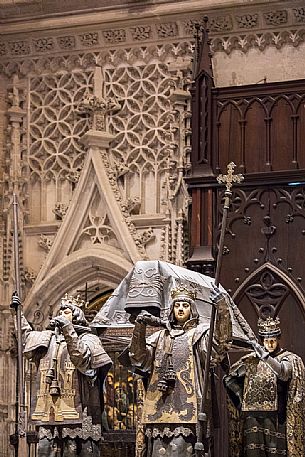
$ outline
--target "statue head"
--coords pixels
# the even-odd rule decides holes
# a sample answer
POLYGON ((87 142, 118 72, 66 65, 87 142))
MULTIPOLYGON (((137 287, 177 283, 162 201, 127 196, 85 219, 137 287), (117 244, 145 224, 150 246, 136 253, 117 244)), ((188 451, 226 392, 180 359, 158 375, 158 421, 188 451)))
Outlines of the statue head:
POLYGON ((281 336, 280 321, 278 317, 274 318, 269 316, 265 319, 259 318, 258 323, 258 334, 261 338, 264 346, 267 351, 271 353, 275 351, 279 346, 279 341, 281 336))
POLYGON ((169 316, 169 322, 176 323, 182 325, 186 322, 191 319, 198 319, 199 315, 196 306, 195 302, 196 296, 195 292, 188 289, 184 287, 179 287, 171 291, 172 304, 169 316))
POLYGON ((86 319, 83 310, 80 308, 85 305, 85 302, 78 296, 75 298, 66 294, 61 300, 59 311, 59 314, 63 315, 75 325, 88 326, 88 323, 86 319))

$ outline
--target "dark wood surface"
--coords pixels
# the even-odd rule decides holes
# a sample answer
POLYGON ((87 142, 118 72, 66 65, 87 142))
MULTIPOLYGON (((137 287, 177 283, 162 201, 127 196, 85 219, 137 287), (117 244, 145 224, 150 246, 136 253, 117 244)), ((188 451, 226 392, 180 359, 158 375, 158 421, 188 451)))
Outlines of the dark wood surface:
MULTIPOLYGON (((258 316, 271 313, 280 317, 282 328, 281 345, 305 358, 304 332, 305 322, 305 142, 305 80, 214 89, 211 75, 202 68, 196 75, 192 93, 193 118, 191 172, 186 178, 192 198, 191 220, 190 225, 191 243, 188 267, 213 276, 222 212, 224 188, 217 184, 216 177, 219 173, 226 173, 227 164, 232 161, 236 164, 236 173, 243 173, 245 179, 242 184, 234 187, 232 201, 229 212, 220 282, 229 292, 249 323, 256 333, 258 316)), ((215 456, 227 457, 228 453, 225 394, 219 372, 218 393, 221 415, 221 428, 215 433, 215 456)), ((241 354, 235 353, 230 356, 234 362, 241 354)))

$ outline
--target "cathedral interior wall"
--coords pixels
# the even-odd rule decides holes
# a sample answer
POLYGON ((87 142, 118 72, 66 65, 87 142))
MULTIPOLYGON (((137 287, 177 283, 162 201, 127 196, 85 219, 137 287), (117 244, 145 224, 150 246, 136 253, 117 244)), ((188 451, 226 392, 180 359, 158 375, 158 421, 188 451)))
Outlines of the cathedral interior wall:
POLYGON ((206 14, 209 20, 215 87, 301 79, 305 76, 305 9, 302 1, 180 1, 113 2, 113 9, 106 4, 95 11, 83 9, 84 2, 71 2, 72 11, 63 10, 62 2, 26 1, 18 4, 8 0, 0 4, 0 178, 1 199, 0 235, 1 309, 0 358, 2 378, 0 385, 0 456, 9 455, 8 435, 14 430, 15 400, 15 344, 12 335, 13 326, 8 306, 14 287, 14 272, 12 194, 17 194, 19 204, 20 262, 22 295, 27 312, 36 326, 43 326, 54 309, 61 292, 75 293, 86 286, 94 288, 98 282, 101 291, 114 288, 136 259, 161 259, 180 265, 184 265, 188 251, 188 214, 191 203, 183 177, 190 166, 191 133, 190 128, 190 85, 196 26, 206 14), (99 160, 86 161, 88 150, 81 140, 90 127, 88 113, 78 115, 79 107, 87 94, 121 103, 119 112, 107 116, 105 129, 116 137, 109 147, 100 146, 99 160), (78 182, 82 182, 82 191, 77 192, 78 182), (89 260, 87 252, 95 249, 89 260), (66 220, 65 231, 60 229, 66 220), (86 275, 81 274, 83 264, 86 275), (59 276, 60 288, 56 289, 59 276))

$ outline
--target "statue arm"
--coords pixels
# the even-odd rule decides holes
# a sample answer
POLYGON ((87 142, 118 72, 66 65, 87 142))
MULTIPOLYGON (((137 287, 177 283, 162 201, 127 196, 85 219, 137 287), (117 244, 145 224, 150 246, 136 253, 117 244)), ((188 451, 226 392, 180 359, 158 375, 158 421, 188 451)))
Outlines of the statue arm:
POLYGON ((284 381, 288 381, 292 376, 292 367, 291 363, 287 360, 281 362, 272 357, 269 356, 265 361, 265 362, 272 370, 280 380, 284 381))
POLYGON ((66 342, 69 355, 72 362, 78 370, 85 374, 89 370, 91 369, 91 352, 89 346, 83 340, 76 332, 72 323, 70 321, 61 327, 61 330, 66 342))
MULTIPOLYGON (((31 326, 25 317, 22 311, 21 312, 21 325, 22 339, 24 344, 25 344, 29 336, 33 330, 31 326)), ((16 329, 16 325, 15 323, 15 327, 16 329)))
POLYGON ((213 343, 213 358, 217 357, 216 360, 222 360, 225 355, 230 348, 232 340, 232 323, 227 300, 225 296, 222 294, 220 300, 213 306, 217 306, 217 311, 215 325, 213 343))
POLYGON ((153 356, 153 347, 146 344, 146 324, 143 322, 137 322, 136 320, 129 349, 129 355, 132 365, 145 371, 149 371, 152 362, 153 356))
POLYGON ((281 360, 271 356, 269 352, 262 346, 258 343, 253 343, 253 347, 258 358, 262 360, 266 365, 268 365, 278 378, 282 381, 288 381, 292 376, 292 364, 289 359, 285 357, 281 360))
POLYGON ((21 324, 22 340, 24 348, 24 356, 28 359, 30 359, 36 363, 39 363, 40 359, 44 356, 49 346, 52 335, 52 331, 48 330, 41 331, 37 331, 33 330, 31 326, 21 311, 21 324))

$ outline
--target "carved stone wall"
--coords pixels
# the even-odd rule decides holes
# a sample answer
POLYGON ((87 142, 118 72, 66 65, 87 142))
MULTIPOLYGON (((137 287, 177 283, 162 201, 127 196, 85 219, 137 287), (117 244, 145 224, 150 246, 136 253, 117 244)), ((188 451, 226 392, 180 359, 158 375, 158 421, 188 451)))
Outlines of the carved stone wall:
MULTIPOLYGON (((129 32, 135 41, 132 47, 117 46, 124 41, 125 30, 108 28, 101 33, 80 31, 72 37, 25 38, 6 42, 1 64, 2 74, 7 80, 6 129, 1 129, 5 143, 3 157, 3 205, 2 300, 7 306, 14 287, 14 263, 12 230, 12 193, 16 192, 19 205, 19 223, 20 239, 19 250, 22 287, 26 313, 37 329, 42 328, 56 307, 60 296, 67 292, 74 294, 86 285, 89 289, 98 283, 100 291, 115 287, 131 267, 133 262, 140 258, 158 258, 182 264, 186 254, 186 242, 184 230, 187 220, 189 199, 183 177, 189 162, 190 142, 189 72, 192 46, 189 39, 176 38, 176 24, 166 23, 155 26, 153 30, 159 43, 144 44, 143 40, 152 39, 150 28, 132 27, 129 32), (105 125, 93 127, 86 113, 82 111, 83 100, 100 94, 119 103, 120 110, 107 118, 105 125), (101 127, 102 135, 112 134, 114 139, 112 147, 88 141, 86 147, 83 142, 90 129, 95 128, 97 137, 101 127), (97 70, 101 66, 104 80, 96 80, 97 70)), ((1 401, 7 411, 4 419, 5 431, 2 435, 1 452, 6 456, 8 445, 8 430, 13 433, 14 415, 14 388, 9 393, 1 389, 1 401)), ((14 360, 9 359, 13 370, 14 360)))
MULTIPOLYGON (((7 311, 11 293, 14 289, 14 266, 12 231, 12 193, 17 193, 19 208, 19 249, 22 289, 27 313, 37 328, 42 327, 64 292, 75 293, 86 285, 89 289, 98 284, 99 291, 115 287, 137 258, 158 258, 182 265, 187 255, 187 215, 190 202, 183 176, 188 168, 191 138, 189 88, 191 76, 195 26, 206 13, 210 19, 215 85, 224 85, 254 83, 266 77, 268 81, 302 77, 304 61, 305 14, 302 1, 260 2, 207 1, 204 9, 201 1, 113 1, 111 10, 108 2, 86 2, 88 12, 83 10, 84 2, 69 1, 70 9, 61 2, 25 1, 13 4, 8 0, 0 4, 0 171, 1 207, 0 224, 1 318, 4 322, 0 350, 0 363, 15 377, 14 360, 10 355, 10 333, 12 325, 7 311), (101 95, 120 104, 120 110, 108 116, 103 127, 114 139, 110 148, 100 143, 84 145, 84 138, 92 126, 89 118, 81 109, 84 98, 101 95), (96 68, 102 68, 103 80, 96 79, 96 68), (284 62, 277 69, 276 62, 284 62)), ((3 416, 0 443, 0 456, 9 455, 8 431, 13 432, 15 390, 3 380, 0 390, 0 411, 3 416)))

